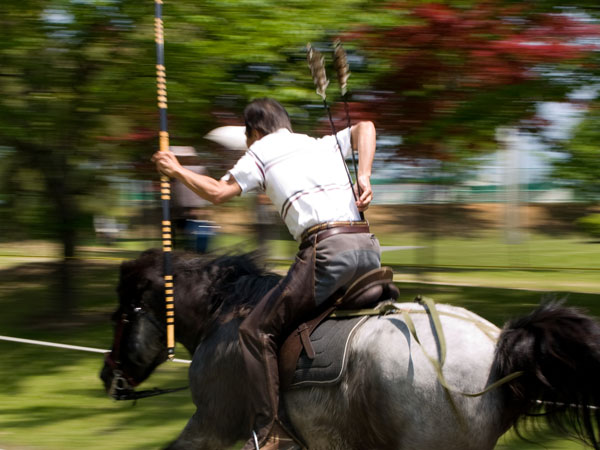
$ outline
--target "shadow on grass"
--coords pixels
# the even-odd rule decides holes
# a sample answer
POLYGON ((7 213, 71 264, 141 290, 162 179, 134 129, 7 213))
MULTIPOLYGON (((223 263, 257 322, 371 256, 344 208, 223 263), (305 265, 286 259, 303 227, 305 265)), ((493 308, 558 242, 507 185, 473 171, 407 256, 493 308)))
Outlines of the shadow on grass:
MULTIPOLYGON (((112 326, 110 322, 110 314, 117 305, 115 291, 118 274, 118 266, 113 263, 102 264, 81 262, 76 269, 76 282, 74 286, 79 301, 77 309, 68 315, 62 315, 51 301, 53 286, 58 268, 56 263, 31 263, 0 271, 0 307, 4 312, 0 317, 0 334, 16 337, 40 340, 105 349, 110 348, 112 341, 112 326)), ((101 354, 92 355, 88 353, 0 341, 3 358, 1 373, 3 385, 9 392, 18 393, 23 383, 29 377, 41 374, 56 374, 66 367, 75 366, 82 360, 97 359, 99 372, 103 358, 101 354)))
POLYGON ((595 212, 595 206, 584 204, 569 204, 566 206, 563 204, 539 204, 534 206, 530 206, 531 215, 535 217, 534 225, 531 228, 533 231, 553 237, 559 237, 578 230, 575 222, 580 218, 595 212))
MULTIPOLYGON (((25 391, 29 377, 45 376, 44 377, 55 375, 58 377, 58 386, 64 386, 66 390, 70 389, 68 379, 61 385, 60 378, 66 369, 77 366, 84 361, 98 361, 98 374, 104 361, 101 354, 89 354, 64 350, 17 343, 0 342, 0 349, 3 355, 3 361, 1 373, 2 377, 3 390, 12 394, 17 395, 25 391)), ((98 378, 98 388, 103 386, 98 378)))
POLYGON ((56 299, 56 281, 60 264, 50 262, 25 264, 0 271, 0 305, 4 311, 10 311, 10 314, 3 314, 0 318, 0 327, 3 333, 13 332, 25 332, 33 335, 50 331, 84 328, 101 323, 108 323, 110 311, 109 306, 118 304, 115 291, 118 278, 118 265, 113 262, 101 263, 81 261, 73 270, 74 277, 73 290, 77 302, 72 311, 62 311, 56 299))
MULTIPOLYGON (((126 442, 126 447, 118 446, 113 448, 160 448, 176 437, 195 410, 188 390, 157 397, 142 399, 136 402, 126 401, 117 402, 108 397, 98 376, 103 363, 102 355, 22 345, 12 348, 6 343, 0 343, 4 356, 0 371, 3 387, 0 402, 3 406, 0 415, 1 428, 6 431, 20 444, 27 444, 29 433, 48 433, 49 448, 83 448, 77 442, 87 442, 99 449, 95 440, 99 439, 110 447, 112 442, 117 443, 126 442), (147 430, 143 436, 139 436, 140 430, 147 430)), ((160 368, 144 384, 142 388, 181 386, 187 384, 187 367, 166 366, 160 368)))
POLYGON ((97 443, 104 442, 108 448, 147 449, 162 449, 170 442, 176 439, 193 412, 189 399, 178 397, 172 397, 166 401, 152 404, 148 402, 134 406, 128 405, 116 406, 107 399, 103 400, 82 401, 76 404, 56 406, 45 406, 33 405, 25 408, 3 409, 3 415, 16 417, 20 419, 12 421, 4 430, 10 429, 12 435, 19 440, 27 441, 26 435, 33 430, 52 430, 52 437, 47 438, 51 448, 81 448, 90 444, 93 448, 104 448, 97 443), (81 429, 80 425, 84 425, 86 429, 81 429))
POLYGON ((20 419, 10 424, 11 430, 25 430, 42 427, 50 423, 55 424, 65 424, 71 421, 86 421, 94 417, 105 416, 114 419, 113 423, 122 424, 122 428, 141 429, 148 427, 163 426, 171 422, 181 423, 189 418, 193 412, 190 399, 182 396, 172 396, 159 401, 141 403, 115 406, 109 398, 82 398, 80 403, 75 402, 67 406, 49 406, 33 405, 28 407, 10 408, 3 408, 3 416, 18 415, 20 419))

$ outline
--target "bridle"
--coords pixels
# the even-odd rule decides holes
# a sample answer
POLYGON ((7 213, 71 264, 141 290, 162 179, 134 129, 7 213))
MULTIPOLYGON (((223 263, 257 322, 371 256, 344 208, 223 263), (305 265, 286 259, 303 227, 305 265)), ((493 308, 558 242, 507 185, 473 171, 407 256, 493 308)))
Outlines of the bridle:
POLYGON ((114 339, 112 348, 110 352, 105 353, 105 364, 112 370, 113 378, 107 394, 117 400, 132 400, 176 391, 188 388, 160 389, 156 388, 149 390, 136 392, 134 388, 139 385, 141 381, 136 380, 133 376, 126 371, 121 360, 122 343, 125 329, 129 323, 143 316, 153 325, 162 336, 166 336, 166 323, 161 323, 151 314, 146 311, 140 306, 135 306, 129 311, 123 311, 116 325, 114 339))
MULTIPOLYGON (((125 327, 130 321, 128 312, 122 312, 116 325, 113 344, 111 351, 105 354, 105 363, 112 369, 113 375, 113 379, 108 394, 114 397, 117 391, 131 389, 137 386, 139 383, 134 377, 126 373, 121 362, 121 346, 125 327)), ((133 313, 136 312, 134 307, 133 313)))

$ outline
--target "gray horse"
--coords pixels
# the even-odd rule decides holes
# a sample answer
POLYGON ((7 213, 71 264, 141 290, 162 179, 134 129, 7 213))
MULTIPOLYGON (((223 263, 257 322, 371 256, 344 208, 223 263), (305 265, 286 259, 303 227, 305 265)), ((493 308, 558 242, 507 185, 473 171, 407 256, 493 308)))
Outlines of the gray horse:
MULTIPOLYGON (((447 305, 436 305, 442 330, 435 330, 433 317, 419 303, 398 304, 399 313, 369 317, 351 338, 346 370, 339 384, 292 389, 283 393, 283 404, 293 428, 309 449, 480 450, 493 449, 500 436, 525 417, 542 414, 552 427, 577 438, 598 450, 598 414, 594 404, 600 404, 600 389, 597 382, 600 375, 600 325, 577 310, 554 304, 543 305, 527 316, 510 322, 501 330, 468 310, 447 305), (509 374, 521 375, 480 396, 463 395, 482 391, 509 374), (437 369, 446 354, 441 375, 437 369)), ((194 356, 189 372, 191 394, 198 409, 169 449, 225 449, 249 437, 251 431, 247 405, 249 387, 244 381, 244 369, 238 345, 237 328, 250 309, 278 281, 278 276, 264 272, 250 255, 224 256, 216 259, 176 255, 173 260, 175 279, 176 339, 194 356)), ((114 316, 115 335, 112 353, 108 355, 101 374, 105 387, 113 396, 128 393, 166 359, 162 258, 159 251, 147 251, 135 260, 122 264, 118 290, 120 304, 114 316)))

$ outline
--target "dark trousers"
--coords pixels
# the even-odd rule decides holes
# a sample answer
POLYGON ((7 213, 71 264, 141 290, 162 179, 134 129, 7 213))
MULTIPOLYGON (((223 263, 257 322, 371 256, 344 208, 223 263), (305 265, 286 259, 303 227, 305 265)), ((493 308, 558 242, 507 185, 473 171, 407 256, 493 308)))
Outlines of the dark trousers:
MULTIPOLYGON (((250 410, 254 412, 251 423, 257 432, 260 444, 268 435, 274 422, 278 419, 279 397, 278 349, 288 335, 302 323, 314 317, 333 301, 330 297, 333 290, 345 286, 360 275, 380 266, 380 248, 377 240, 371 233, 335 235, 317 243, 317 235, 302 244, 294 262, 287 274, 258 304, 241 325, 239 331, 240 343, 250 385, 250 410), (318 306, 315 300, 315 266, 320 283, 326 283, 327 289, 319 285, 320 296, 318 306)), ((250 442, 243 450, 255 449, 250 442)))
MULTIPOLYGON (((239 330, 239 338, 250 385, 250 410, 254 412, 252 423, 257 433, 260 444, 267 437, 275 420, 278 420, 279 390, 278 350, 286 336, 311 315, 316 309, 314 294, 315 246, 308 246, 297 253, 295 261, 284 278, 265 296, 242 323, 239 330)), ((255 448, 248 444, 244 449, 255 448)))

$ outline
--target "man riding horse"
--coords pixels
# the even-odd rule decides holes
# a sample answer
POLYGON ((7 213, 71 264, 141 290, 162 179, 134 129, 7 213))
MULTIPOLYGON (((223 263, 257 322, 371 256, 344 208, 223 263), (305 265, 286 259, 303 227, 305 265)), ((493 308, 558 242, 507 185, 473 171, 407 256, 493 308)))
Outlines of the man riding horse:
POLYGON ((304 320, 333 301, 334 293, 349 286, 355 279, 380 266, 380 249, 378 240, 370 233, 368 223, 361 219, 361 212, 367 209, 373 197, 370 181, 371 170, 376 146, 376 133, 372 122, 364 121, 338 133, 318 139, 293 132, 288 114, 281 104, 269 97, 252 101, 244 111, 247 151, 220 181, 183 168, 171 152, 158 152, 152 157, 159 171, 182 182, 201 197, 215 204, 222 203, 236 196, 254 191, 264 191, 278 210, 293 237, 299 242, 299 251, 287 274, 259 303, 242 324, 239 331, 239 338, 252 392, 250 409, 253 414, 252 422, 256 431, 242 450, 295 448, 294 439, 282 424, 279 415, 279 377, 277 357, 279 347, 285 337, 304 320), (358 151, 359 159, 357 179, 359 196, 354 193, 336 143, 346 157, 355 145, 358 151))

